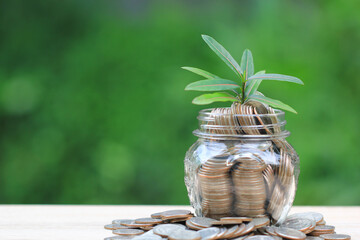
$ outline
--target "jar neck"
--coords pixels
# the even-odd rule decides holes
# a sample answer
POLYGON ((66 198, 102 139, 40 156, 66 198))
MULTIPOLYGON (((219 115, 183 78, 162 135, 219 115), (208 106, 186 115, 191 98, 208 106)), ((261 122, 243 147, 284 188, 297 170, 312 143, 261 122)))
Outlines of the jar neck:
POLYGON ((259 141, 257 140, 283 139, 289 136, 290 132, 285 129, 286 122, 285 117, 285 113, 282 111, 268 107, 259 114, 255 107, 242 105, 238 105, 233 104, 230 108, 213 108, 201 110, 198 116, 199 124, 199 128, 193 132, 194 135, 201 138, 216 140, 231 140, 242 139, 259 141))

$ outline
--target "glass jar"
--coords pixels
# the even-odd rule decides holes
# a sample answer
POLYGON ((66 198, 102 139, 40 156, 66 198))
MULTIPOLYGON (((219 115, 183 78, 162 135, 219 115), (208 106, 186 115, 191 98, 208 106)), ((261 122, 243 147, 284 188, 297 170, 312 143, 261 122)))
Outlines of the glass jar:
POLYGON ((243 106, 242 111, 234 111, 234 105, 229 108, 206 109, 199 112, 199 129, 192 132, 199 138, 189 149, 185 158, 185 182, 191 204, 195 210, 196 215, 218 219, 222 217, 240 216, 253 217, 269 216, 274 224, 283 223, 292 205, 296 191, 299 173, 299 158, 293 147, 284 139, 291 134, 285 130, 285 112, 267 107, 264 114, 259 114, 255 107, 250 111, 245 111, 243 106))

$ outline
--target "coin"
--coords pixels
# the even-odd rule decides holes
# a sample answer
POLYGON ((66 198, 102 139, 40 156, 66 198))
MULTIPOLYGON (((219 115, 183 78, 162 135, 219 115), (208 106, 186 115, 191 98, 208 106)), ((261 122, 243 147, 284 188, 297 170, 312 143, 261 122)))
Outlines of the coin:
POLYGON ((351 238, 351 236, 343 234, 326 234, 318 236, 326 240, 350 240, 351 238))
POLYGON ((135 223, 144 224, 158 224, 163 222, 163 221, 159 219, 149 218, 138 218, 140 219, 135 219, 135 223))
POLYGON ((115 219, 117 220, 113 220, 112 223, 113 224, 120 224, 121 225, 123 223, 130 223, 135 220, 131 219, 115 219))
POLYGON ((293 229, 289 228, 279 227, 280 228, 275 228, 275 231, 278 236, 288 239, 298 240, 302 240, 306 238, 306 236, 303 232, 293 229))
POLYGON ((123 240, 130 239, 134 239, 134 236, 113 236, 111 237, 107 237, 103 239, 105 240, 123 240))
POLYGON ((212 221, 213 223, 214 219, 205 217, 194 217, 188 220, 190 221, 190 222, 196 226, 203 228, 211 227, 212 225, 212 221))
POLYGON ((185 226, 176 224, 164 224, 160 225, 157 225, 153 230, 154 234, 161 235, 159 236, 166 237, 173 232, 177 230, 184 230, 185 228, 185 226))
POLYGON ((262 217, 260 218, 253 218, 252 222, 254 223, 256 229, 257 228, 263 227, 270 224, 270 219, 267 217, 262 217))
POLYGON ((187 210, 168 210, 170 211, 165 211, 161 213, 161 219, 164 220, 175 219, 179 218, 183 218, 187 217, 191 215, 191 211, 187 210))
POLYGON ((234 237, 235 233, 238 231, 239 225, 235 225, 231 227, 226 229, 225 233, 222 236, 222 238, 226 239, 230 239, 234 237))
POLYGON ((255 229, 255 226, 253 222, 250 222, 245 225, 245 229, 241 232, 241 235, 245 235, 251 232, 255 229))
POLYGON ((201 230, 205 228, 201 227, 200 227, 193 224, 190 220, 190 219, 185 222, 185 223, 187 227, 193 230, 201 230))
POLYGON ((117 235, 127 235, 125 236, 134 235, 138 235, 144 233, 144 231, 139 229, 116 229, 118 230, 113 230, 113 233, 117 235))
POLYGON ((335 232, 335 228, 334 226, 326 225, 319 225, 314 228, 314 230, 309 234, 313 236, 318 236, 324 234, 333 234, 335 232))
POLYGON ((315 221, 309 219, 303 218, 292 218, 294 219, 289 219, 284 222, 281 226, 282 227, 290 228, 301 231, 302 232, 306 232, 311 226, 316 225, 315 221))
POLYGON ((220 229, 216 227, 209 227, 211 228, 206 228, 198 231, 198 232, 200 235, 202 240, 211 240, 215 238, 220 231, 220 229))
POLYGON ((144 234, 135 236, 133 239, 136 240, 160 240, 164 239, 160 236, 155 234, 151 231, 150 233, 150 231, 145 233, 144 234))
POLYGON ((177 230, 168 235, 168 239, 171 240, 199 240, 201 239, 201 235, 197 232, 192 230, 177 230))
POLYGON ((275 240, 273 237, 269 236, 255 235, 257 236, 251 236, 245 239, 250 240, 275 240))
POLYGON ((305 240, 325 240, 323 238, 312 236, 307 236, 305 240))
POLYGON ((296 218, 306 218, 311 220, 315 220, 317 222, 315 223, 320 223, 324 218, 322 214, 321 213, 313 212, 305 212, 301 213, 296 213, 291 215, 287 217, 287 219, 296 218))
POLYGON ((140 223, 136 223, 135 220, 130 221, 132 222, 123 222, 121 225, 131 228, 149 227, 151 227, 155 225, 153 224, 148 224, 140 223))
POLYGON ((108 224, 104 226, 104 228, 109 230, 122 229, 127 229, 127 227, 119 224, 108 224))
POLYGON ((266 226, 265 229, 265 231, 269 234, 273 236, 277 236, 277 234, 275 232, 275 227, 273 226, 266 226))

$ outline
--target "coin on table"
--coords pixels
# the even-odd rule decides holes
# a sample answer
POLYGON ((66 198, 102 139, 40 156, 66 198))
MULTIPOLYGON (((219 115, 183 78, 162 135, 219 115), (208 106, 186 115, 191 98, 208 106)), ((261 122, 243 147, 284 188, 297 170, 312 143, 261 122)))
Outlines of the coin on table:
POLYGON ((135 240, 160 240, 164 239, 160 236, 155 234, 148 235, 143 234, 141 235, 135 236, 135 237, 131 239, 135 240))
POLYGON ((118 224, 122 225, 122 223, 130 223, 135 220, 131 219, 115 219, 117 220, 113 220, 112 223, 114 224, 118 224))
POLYGON ((289 228, 279 227, 280 228, 275 228, 275 231, 278 236, 288 239, 298 240, 302 240, 306 238, 306 236, 303 232, 293 229, 289 228))
POLYGON ((110 230, 123 229, 127 229, 128 227, 118 224, 108 224, 104 226, 104 228, 110 230))
POLYGON ((245 235, 253 231, 254 229, 255 231, 255 226, 253 222, 252 221, 250 222, 245 225, 245 229, 241 232, 241 235, 245 235))
POLYGON ((103 239, 105 240, 121 240, 134 239, 134 236, 111 236, 113 237, 107 237, 103 239))
POLYGON ((191 215, 191 211, 187 210, 169 210, 161 213, 161 218, 164 220, 179 218, 183 218, 188 216, 191 215))
POLYGON ((307 236, 305 240, 324 240, 324 239, 319 237, 313 236, 307 236))
POLYGON ((135 220, 133 220, 130 222, 123 223, 120 225, 126 226, 130 228, 134 228, 147 227, 152 227, 155 225, 153 224, 148 224, 140 223, 136 223, 135 220))
POLYGON ((165 221, 169 221, 167 222, 172 223, 185 222, 191 218, 193 217, 191 216, 192 217, 180 218, 167 220, 165 221))
POLYGON ((144 233, 144 231, 139 229, 116 229, 118 230, 113 230, 113 233, 117 235, 123 235, 127 236, 134 235, 139 235, 143 233, 144 233))
POLYGON ((235 225, 231 227, 226 229, 226 230, 222 236, 222 238, 226 239, 230 239, 235 237, 235 233, 238 231, 239 225, 235 225))
POLYGON ((246 231, 246 226, 243 222, 241 225, 238 225, 238 228, 236 232, 234 232, 232 238, 235 238, 246 234, 245 229, 246 231))
POLYGON ((205 228, 201 227, 200 227, 193 224, 190 220, 190 219, 185 222, 185 223, 187 227, 193 230, 201 230, 205 228))
POLYGON ((198 232, 200 235, 202 240, 209 240, 214 239, 215 235, 216 237, 217 235, 220 231, 220 229, 216 227, 209 227, 211 228, 206 228, 198 231, 198 232))
POLYGON ((319 225, 314 228, 314 229, 310 234, 310 235, 317 236, 324 234, 333 234, 335 231, 335 227, 330 225, 319 225))
POLYGON ((141 235, 134 236, 133 240, 162 240, 163 238, 161 236, 154 234, 153 230, 149 230, 149 231, 141 235))
POLYGON ((318 236, 326 240, 350 240, 351 238, 351 236, 343 234, 325 234, 318 236))
POLYGON ((168 235, 168 239, 171 240, 200 240, 201 238, 200 234, 198 232, 191 230, 177 230, 168 235))
POLYGON ((194 217, 188 220, 194 225, 202 228, 207 228, 212 226, 212 222, 216 221, 215 220, 215 219, 204 217, 194 217))
POLYGON ((254 224, 256 229, 257 228, 263 227, 270 224, 270 219, 267 217, 261 217, 259 218, 253 218, 252 221, 254 224))
POLYGON ((182 225, 174 224, 164 224, 160 225, 157 225, 153 230, 154 233, 163 237, 166 237, 173 232, 177 230, 184 230, 186 227, 182 225))
POLYGON ((156 219, 161 218, 161 214, 164 212, 158 212, 151 214, 151 218, 155 218, 156 219))
POLYGON ((260 235, 256 235, 254 236, 252 236, 245 239, 247 240, 275 240, 272 236, 260 235))
POLYGON ((296 213, 291 215, 287 217, 287 219, 298 218, 306 218, 311 220, 315 220, 317 222, 315 223, 320 223, 324 218, 322 214, 321 213, 313 212, 305 212, 301 213, 296 213))
POLYGON ((266 226, 265 229, 265 231, 269 234, 273 236, 277 236, 277 234, 275 232, 275 227, 273 226, 266 226))
POLYGON ((135 219, 135 223, 144 224, 159 224, 163 222, 161 219, 149 218, 137 218, 139 219, 135 219))
POLYGON ((281 223, 281 227, 291 228, 299 231, 304 232, 310 228, 312 227, 310 226, 316 225, 315 221, 305 218, 295 218, 291 219, 287 219, 282 225, 281 223))

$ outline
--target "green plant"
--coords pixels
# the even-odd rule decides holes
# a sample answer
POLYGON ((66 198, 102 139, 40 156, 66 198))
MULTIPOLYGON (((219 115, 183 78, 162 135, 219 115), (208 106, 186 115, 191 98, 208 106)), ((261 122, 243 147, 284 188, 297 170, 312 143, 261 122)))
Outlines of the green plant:
POLYGON ((303 84, 303 82, 298 78, 291 76, 276 74, 268 74, 263 70, 254 74, 253 56, 250 50, 246 49, 243 53, 240 66, 225 48, 210 36, 202 35, 203 39, 212 50, 233 70, 238 78, 238 81, 228 80, 217 76, 201 69, 190 67, 181 67, 184 69, 192 72, 206 78, 206 80, 201 80, 190 84, 186 86, 185 90, 204 91, 209 91, 214 93, 200 95, 193 100, 193 103, 200 105, 209 104, 215 102, 224 102, 228 101, 245 103, 250 100, 257 101, 278 108, 296 113, 294 109, 288 105, 278 100, 272 99, 265 96, 257 90, 263 80, 272 80, 292 82, 299 84, 303 84))

